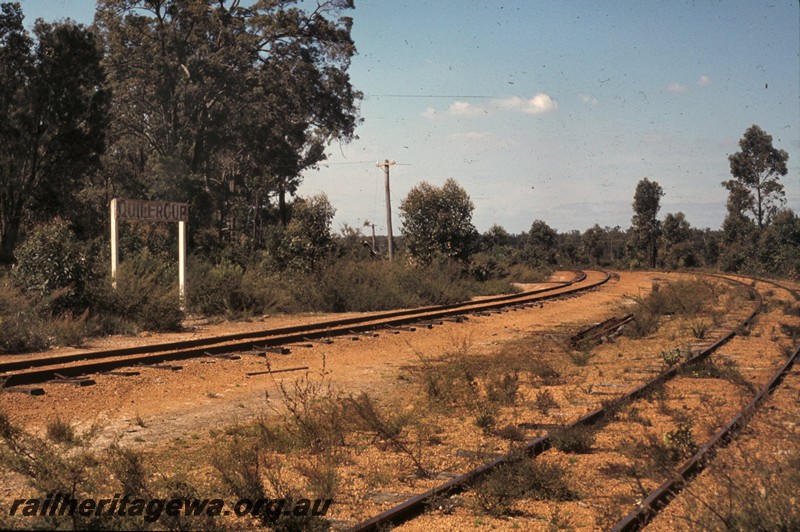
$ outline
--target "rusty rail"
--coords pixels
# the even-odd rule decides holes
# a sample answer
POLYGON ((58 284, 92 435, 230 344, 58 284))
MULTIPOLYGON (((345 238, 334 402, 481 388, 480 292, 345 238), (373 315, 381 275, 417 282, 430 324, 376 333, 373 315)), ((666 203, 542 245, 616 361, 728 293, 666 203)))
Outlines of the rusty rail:
POLYGON ((55 373, 70 377, 111 370, 138 364, 153 364, 202 356, 217 355, 265 348, 338 336, 351 335, 391 327, 403 326, 423 320, 439 319, 464 314, 554 299, 593 289, 606 283, 610 277, 608 271, 600 281, 576 287, 572 286, 586 279, 586 272, 576 272, 576 278, 571 281, 552 287, 477 301, 416 309, 395 311, 363 317, 343 319, 277 329, 180 342, 46 358, 31 359, 0 364, 0 380, 7 386, 27 385, 49 381, 56 378, 55 373), (66 366, 62 365, 81 361, 87 362, 66 366), (20 371, 11 371, 11 368, 25 368, 20 371))
MULTIPOLYGON (((431 501, 439 500, 467 490, 472 485, 501 465, 510 463, 523 454, 533 458, 543 453, 553 445, 549 434, 537 438, 527 443, 519 450, 504 455, 429 490, 413 497, 367 520, 357 524, 352 530, 356 532, 376 531, 401 524, 423 513, 431 501)), ((675 377, 680 370, 703 360, 735 336, 737 330, 732 330, 708 347, 693 357, 663 372, 651 380, 620 397, 607 407, 602 407, 586 414, 577 420, 567 425, 568 429, 595 425, 604 419, 608 413, 607 408, 614 408, 627 402, 642 396, 653 388, 675 377)), ((755 295, 756 306, 737 329, 749 326, 763 307, 763 300, 757 290, 740 281, 723 277, 730 282, 740 284, 751 290, 755 295)))
POLYGON ((628 314, 622 317, 612 317, 600 323, 581 331, 570 338, 568 343, 572 348, 577 349, 586 346, 591 346, 601 342, 603 338, 616 333, 625 325, 634 319, 632 314, 628 314))
MULTIPOLYGON (((634 509, 614 525, 612 532, 628 532, 642 529, 695 477, 704 469, 716 449, 724 447, 732 440, 736 433, 743 429, 767 397, 783 380, 785 376, 795 363, 800 352, 799 344, 787 361, 773 376, 769 381, 740 412, 714 434, 711 439, 698 450, 689 460, 676 470, 675 475, 663 483, 653 491, 634 509)), ((796 291, 769 280, 754 278, 756 281, 773 285, 788 291, 797 301, 800 296, 796 291)))

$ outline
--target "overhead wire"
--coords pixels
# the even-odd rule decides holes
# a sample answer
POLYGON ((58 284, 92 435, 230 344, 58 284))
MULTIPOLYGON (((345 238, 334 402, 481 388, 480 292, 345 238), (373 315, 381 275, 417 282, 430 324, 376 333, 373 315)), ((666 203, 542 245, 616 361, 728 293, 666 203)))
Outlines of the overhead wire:
POLYGON ((366 94, 365 98, 414 98, 445 98, 450 99, 454 98, 471 99, 500 99, 505 97, 500 96, 480 95, 424 95, 402 94, 366 94))

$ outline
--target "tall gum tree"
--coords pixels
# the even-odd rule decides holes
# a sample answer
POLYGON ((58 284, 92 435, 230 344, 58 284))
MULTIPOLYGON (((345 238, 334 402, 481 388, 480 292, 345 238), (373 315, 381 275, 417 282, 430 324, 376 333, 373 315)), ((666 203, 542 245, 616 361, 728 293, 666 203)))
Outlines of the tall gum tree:
POLYGON ((637 185, 632 206, 634 213, 632 220, 632 239, 631 244, 635 253, 640 256, 646 256, 650 268, 655 268, 657 260, 658 240, 660 232, 660 224, 657 218, 657 214, 660 209, 660 199, 664 194, 662 187, 655 181, 644 178, 637 185))
POLYGON ((748 211, 752 213, 760 230, 767 224, 785 202, 784 187, 779 178, 787 174, 788 155, 786 151, 773 148, 772 137, 756 125, 751 125, 739 142, 740 151, 728 157, 733 178, 722 183, 740 203, 745 198, 748 211))
POLYGON ((23 27, 23 13, 18 3, 2 3, 0 7, 0 164, 0 262, 10 262, 19 237, 21 220, 27 216, 35 220, 60 214, 67 208, 81 178, 99 165, 99 156, 104 151, 108 97, 101 63, 101 52, 91 31, 70 21, 53 24, 37 21, 33 28, 34 40, 23 27))
POLYGON ((297 188, 301 172, 325 160, 325 146, 332 141, 348 142, 354 137, 360 93, 352 88, 347 71, 356 49, 350 35, 352 20, 343 14, 354 6, 350 0, 331 0, 314 3, 312 8, 293 0, 261 0, 244 5, 238 0, 99 0, 96 20, 106 46, 106 65, 114 94, 113 115, 112 174, 120 178, 113 186, 123 190, 137 190, 146 196, 169 194, 168 199, 191 202, 195 227, 216 227, 221 237, 248 227, 252 235, 271 194, 279 197, 284 222, 286 218, 285 196, 297 188))

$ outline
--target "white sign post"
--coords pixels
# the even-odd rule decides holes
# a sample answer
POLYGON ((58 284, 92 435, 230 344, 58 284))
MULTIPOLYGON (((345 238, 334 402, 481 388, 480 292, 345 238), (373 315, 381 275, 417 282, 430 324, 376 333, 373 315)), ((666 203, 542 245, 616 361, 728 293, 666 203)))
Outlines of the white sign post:
POLYGON ((182 203, 136 200, 112 199, 110 205, 111 227, 111 271, 113 285, 116 289, 116 278, 119 257, 118 244, 118 220, 122 219, 172 223, 178 222, 179 238, 179 291, 181 310, 185 309, 185 269, 186 247, 186 223, 188 219, 188 204, 182 203))

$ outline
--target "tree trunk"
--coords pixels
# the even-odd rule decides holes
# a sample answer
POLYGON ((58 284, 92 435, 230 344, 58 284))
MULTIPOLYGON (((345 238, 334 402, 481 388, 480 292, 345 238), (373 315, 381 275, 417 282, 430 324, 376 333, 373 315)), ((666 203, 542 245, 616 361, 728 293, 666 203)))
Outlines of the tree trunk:
POLYGON ((13 253, 16 246, 19 234, 19 219, 8 219, 2 225, 2 232, 0 232, 0 264, 11 264, 15 258, 13 253))
POLYGON ((286 192, 285 186, 282 182, 278 187, 279 199, 279 212, 281 224, 285 227, 288 223, 288 215, 285 196, 286 192))
POLYGON ((762 204, 761 189, 760 185, 756 187, 757 201, 757 211, 758 225, 759 229, 763 229, 763 209, 762 204))

